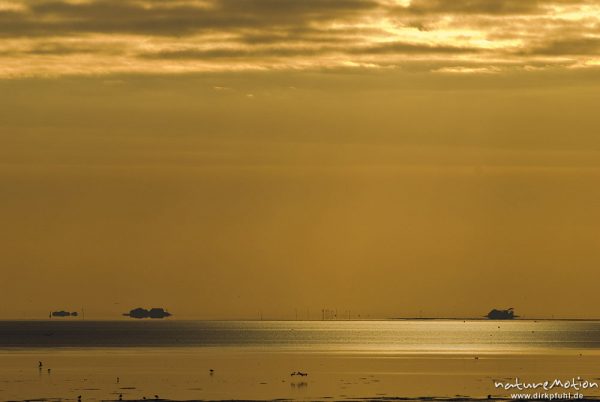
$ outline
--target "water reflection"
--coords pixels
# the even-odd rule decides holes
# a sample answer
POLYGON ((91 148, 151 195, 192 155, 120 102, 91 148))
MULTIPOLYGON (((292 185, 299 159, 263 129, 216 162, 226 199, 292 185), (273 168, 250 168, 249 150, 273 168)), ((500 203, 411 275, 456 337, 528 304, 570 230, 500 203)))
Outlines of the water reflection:
POLYGON ((280 348, 291 350, 355 351, 460 353, 465 352, 503 352, 531 350, 553 350, 569 348, 584 349, 600 349, 600 321, 555 321, 411 320, 384 321, 179 321, 157 322, 101 321, 59 322, 53 321, 20 322, 0 321, 0 348, 67 347, 133 347, 137 346, 172 347, 204 347, 215 346, 280 348))

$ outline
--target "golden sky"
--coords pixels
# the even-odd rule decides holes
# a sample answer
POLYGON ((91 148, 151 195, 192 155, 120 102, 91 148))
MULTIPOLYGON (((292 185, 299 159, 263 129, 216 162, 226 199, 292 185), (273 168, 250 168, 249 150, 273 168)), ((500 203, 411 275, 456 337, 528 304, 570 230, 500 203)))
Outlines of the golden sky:
POLYGON ((130 73, 171 74, 211 72, 326 70, 340 68, 361 68, 369 70, 396 69, 437 73, 500 73, 506 71, 532 71, 553 68, 578 69, 592 68, 598 65, 600 4, 593 0, 307 0, 300 1, 262 0, 69 0, 47 1, 3 0, 0 4, 0 61, 0 76, 9 78, 20 77, 130 73))
POLYGON ((85 309, 91 317, 109 318, 136 306, 165 306, 179 317, 235 318, 294 318, 296 310, 317 319, 323 307, 374 317, 405 316, 482 316, 493 307, 515 307, 520 315, 532 317, 600 317, 600 296, 594 287, 600 278, 600 112, 600 3, 589 0, 301 0, 84 0, 28 1, 0 0, 0 272, 0 317, 44 317, 50 309, 85 309))

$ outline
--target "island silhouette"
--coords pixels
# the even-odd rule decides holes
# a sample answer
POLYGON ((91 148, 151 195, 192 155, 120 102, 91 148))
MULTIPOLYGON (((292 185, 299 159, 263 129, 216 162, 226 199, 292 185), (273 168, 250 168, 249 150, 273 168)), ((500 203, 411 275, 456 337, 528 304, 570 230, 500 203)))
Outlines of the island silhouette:
POLYGON ((493 309, 485 316, 489 319, 500 320, 510 319, 513 319, 519 317, 514 314, 514 308, 510 308, 503 310, 493 309))

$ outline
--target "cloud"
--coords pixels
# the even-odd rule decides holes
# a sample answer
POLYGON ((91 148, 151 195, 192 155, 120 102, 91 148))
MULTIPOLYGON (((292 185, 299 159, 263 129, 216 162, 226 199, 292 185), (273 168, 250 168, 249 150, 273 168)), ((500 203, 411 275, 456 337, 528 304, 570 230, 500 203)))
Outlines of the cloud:
POLYGON ((594 68, 598 65, 598 28, 600 24, 600 4, 590 0, 415 0, 401 4, 394 0, 79 0, 42 0, 38 1, 14 0, 7 6, 0 0, 0 77, 40 75, 133 73, 189 73, 208 71, 272 70, 290 69, 297 70, 329 69, 342 67, 366 70, 382 67, 436 71, 451 71, 458 66, 469 66, 460 72, 476 72, 483 68, 499 73, 508 68, 525 70, 574 66, 594 68))
POLYGON ((570 38, 553 40, 540 46, 529 49, 524 53, 531 55, 567 56, 574 55, 595 55, 600 56, 600 37, 580 37, 576 38, 570 38))
POLYGON ((353 53, 374 55, 391 54, 434 54, 438 53, 447 54, 451 54, 472 53, 481 51, 481 49, 474 47, 464 47, 460 46, 412 43, 397 41, 392 42, 380 44, 374 46, 360 47, 353 49, 353 53))
POLYGON ((200 60, 215 59, 250 58, 263 57, 289 57, 306 56, 320 54, 325 54, 329 52, 333 52, 338 49, 334 47, 318 48, 267 47, 269 48, 255 48, 251 49, 237 48, 190 49, 157 52, 141 54, 140 57, 152 59, 200 60))
POLYGON ((451 1, 443 0, 413 0, 408 6, 397 8, 396 11, 401 11, 414 14, 437 14, 441 13, 456 14, 521 14, 527 14, 537 12, 540 6, 543 2, 539 0, 455 0, 451 1))
POLYGON ((552 6, 562 6, 588 4, 588 0, 454 0, 450 1, 446 0, 412 0, 408 5, 392 8, 397 13, 402 13, 418 15, 446 14, 463 15, 469 15, 473 14, 502 16, 513 15, 527 15, 552 12, 552 6))
POLYGON ((267 28, 275 26, 303 26, 309 23, 349 17, 377 8, 379 4, 372 0, 305 0, 301 1, 257 0, 215 0, 208 3, 180 2, 171 5, 167 2, 143 2, 128 0, 96 0, 76 3, 64 1, 42 1, 31 4, 23 3, 26 7, 23 11, 0 11, 0 34, 6 36, 60 35, 82 33, 114 33, 164 35, 176 35, 218 29, 232 30, 250 28, 267 28))
POLYGON ((153 59, 201 60, 214 59, 249 58, 280 58, 284 57, 321 56, 335 54, 373 55, 394 54, 398 55, 423 54, 433 54, 437 53, 448 54, 478 52, 482 49, 465 47, 443 46, 398 42, 393 42, 377 45, 364 45, 345 50, 337 46, 299 47, 273 47, 251 48, 223 48, 201 49, 187 49, 143 54, 141 57, 153 59))

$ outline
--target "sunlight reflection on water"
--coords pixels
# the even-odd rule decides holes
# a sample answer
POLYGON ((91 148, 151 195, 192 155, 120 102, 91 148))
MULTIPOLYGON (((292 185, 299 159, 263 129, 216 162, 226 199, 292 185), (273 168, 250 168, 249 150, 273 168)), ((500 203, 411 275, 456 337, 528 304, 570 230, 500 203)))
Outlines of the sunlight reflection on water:
POLYGON ((576 349, 600 350, 600 322, 590 321, 556 321, 410 320, 365 321, 121 321, 0 321, 0 348, 65 347, 126 347, 139 346, 162 347, 245 347, 275 349, 290 351, 294 350, 395 353, 459 353, 475 351, 485 353, 499 353, 542 350, 576 349))

